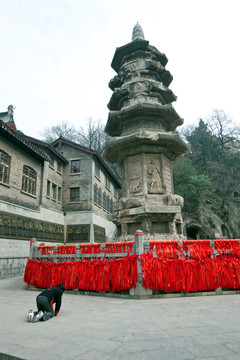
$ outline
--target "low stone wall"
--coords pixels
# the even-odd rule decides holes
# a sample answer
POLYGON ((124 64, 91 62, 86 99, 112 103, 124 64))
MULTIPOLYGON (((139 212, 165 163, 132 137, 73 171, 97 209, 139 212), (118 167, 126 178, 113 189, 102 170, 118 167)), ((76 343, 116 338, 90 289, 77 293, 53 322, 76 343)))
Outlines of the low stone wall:
POLYGON ((3 279, 18 276, 23 276, 24 274, 26 264, 28 257, 3 257, 5 258, 0 258, 0 279, 3 279))
MULTIPOLYGON (((24 274, 25 268, 29 254, 30 243, 30 239, 28 240, 10 239, 0 238, 0 279, 2 279, 17 276, 23 276, 24 274)), ((48 244, 53 244, 51 243, 45 243, 48 244)))

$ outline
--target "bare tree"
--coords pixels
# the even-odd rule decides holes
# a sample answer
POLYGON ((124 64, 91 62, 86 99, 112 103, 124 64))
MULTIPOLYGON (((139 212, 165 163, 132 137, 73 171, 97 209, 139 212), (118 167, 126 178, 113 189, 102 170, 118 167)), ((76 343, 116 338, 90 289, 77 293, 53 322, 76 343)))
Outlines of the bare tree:
POLYGON ((95 122, 92 118, 88 119, 86 127, 81 127, 78 129, 75 128, 66 121, 61 121, 63 122, 58 125, 46 128, 41 132, 44 141, 50 143, 60 137, 63 137, 69 140, 76 142, 85 147, 89 148, 98 152, 101 154, 105 148, 106 144, 110 137, 105 133, 104 128, 105 128, 103 124, 100 120, 96 121, 95 122))
POLYGON ((105 133, 104 129, 105 127, 100 120, 95 122, 92 118, 88 119, 88 120, 86 128, 80 127, 77 138, 79 143, 82 145, 92 149, 100 153, 101 154, 105 148, 106 146, 107 141, 109 140, 109 136, 105 133))
POLYGON ((73 126, 69 125, 68 121, 61 121, 63 122, 55 126, 44 128, 42 132, 41 131, 41 135, 46 142, 50 143, 59 138, 59 137, 63 137, 69 140, 76 141, 78 138, 78 132, 73 126))
POLYGON ((231 144, 232 147, 233 143, 233 142, 239 139, 240 131, 240 127, 235 125, 234 124, 232 120, 223 110, 215 109, 214 109, 212 113, 207 119, 208 127, 213 135, 215 135, 220 143, 221 150, 222 150, 226 147, 224 146, 231 144))

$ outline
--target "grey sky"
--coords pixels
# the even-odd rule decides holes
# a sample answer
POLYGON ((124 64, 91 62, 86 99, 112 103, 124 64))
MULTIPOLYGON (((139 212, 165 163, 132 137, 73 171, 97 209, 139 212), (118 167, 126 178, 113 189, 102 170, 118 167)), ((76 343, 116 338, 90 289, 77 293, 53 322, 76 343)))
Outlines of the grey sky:
POLYGON ((239 0, 170 0, 166 1, 158 0, 100 0, 0 0, 0 111, 6 111, 8 104, 15 105, 15 119, 18 129, 35 137, 40 137, 40 132, 45 127, 55 125, 65 120, 77 127, 85 125, 87 118, 100 119, 106 123, 108 113, 107 104, 112 93, 108 86, 108 82, 115 74, 110 65, 116 48, 131 41, 133 27, 137 21, 142 25, 145 38, 167 56, 169 61, 166 67, 172 74, 174 79, 170 86, 171 90, 178 96, 177 102, 173 104, 180 116, 184 118, 186 124, 197 124, 199 117, 205 117, 215 108, 223 109, 236 123, 240 124, 239 95, 240 72, 239 67, 240 61, 239 38, 240 31, 239 12, 239 0))

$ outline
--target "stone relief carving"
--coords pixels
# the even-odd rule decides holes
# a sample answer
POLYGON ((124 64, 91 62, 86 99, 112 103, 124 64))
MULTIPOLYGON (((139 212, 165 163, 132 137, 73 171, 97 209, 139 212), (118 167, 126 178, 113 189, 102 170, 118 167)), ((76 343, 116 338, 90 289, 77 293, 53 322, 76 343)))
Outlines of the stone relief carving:
POLYGON ((129 175, 130 182, 129 186, 131 194, 132 193, 137 193, 142 191, 142 178, 140 161, 140 157, 139 156, 135 156, 130 158, 129 159, 129 175))
POLYGON ((180 206, 182 209, 184 202, 184 198, 179 195, 169 194, 164 197, 164 200, 167 205, 176 206, 180 206))
POLYGON ((161 174, 160 164, 158 160, 156 159, 154 159, 150 158, 152 159, 147 159, 147 181, 148 193, 163 193, 162 181, 161 174))

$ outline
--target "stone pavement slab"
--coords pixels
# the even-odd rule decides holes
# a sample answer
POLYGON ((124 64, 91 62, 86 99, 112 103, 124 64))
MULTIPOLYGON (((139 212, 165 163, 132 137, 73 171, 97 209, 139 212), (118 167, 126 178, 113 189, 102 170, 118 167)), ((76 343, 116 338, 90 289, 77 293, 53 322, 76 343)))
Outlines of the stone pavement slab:
POLYGON ((28 290, 21 277, 0 280, 0 359, 7 360, 13 359, 40 360, 62 360, 66 359, 87 360, 143 359, 178 360, 186 359, 190 360, 207 359, 235 360, 240 359, 240 295, 204 296, 139 300, 93 296, 77 295, 70 292, 64 292, 62 306, 59 316, 46 322, 28 323, 26 319, 30 308, 36 309, 35 300, 38 292, 28 290))

